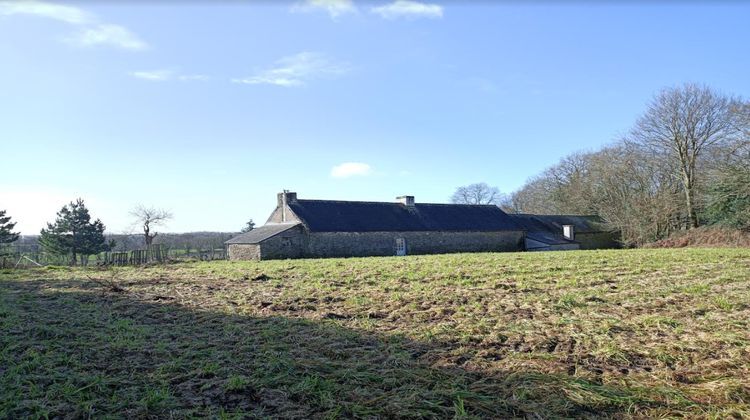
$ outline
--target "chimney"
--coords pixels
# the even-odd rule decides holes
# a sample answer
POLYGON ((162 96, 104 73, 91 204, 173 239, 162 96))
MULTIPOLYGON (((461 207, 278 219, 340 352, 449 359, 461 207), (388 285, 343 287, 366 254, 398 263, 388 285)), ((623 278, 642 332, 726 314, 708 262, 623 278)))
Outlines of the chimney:
POLYGON ((415 203, 415 201, 414 196, 404 195, 406 196, 401 196, 397 197, 398 202, 408 207, 414 207, 415 203))
POLYGON ((283 190, 283 192, 277 194, 277 205, 281 210, 281 216, 282 222, 287 222, 287 207, 288 203, 293 202, 297 200, 297 196, 296 192, 291 192, 288 190, 283 190))
POLYGON ((574 225, 563 225, 563 237, 569 240, 575 240, 575 230, 574 225))

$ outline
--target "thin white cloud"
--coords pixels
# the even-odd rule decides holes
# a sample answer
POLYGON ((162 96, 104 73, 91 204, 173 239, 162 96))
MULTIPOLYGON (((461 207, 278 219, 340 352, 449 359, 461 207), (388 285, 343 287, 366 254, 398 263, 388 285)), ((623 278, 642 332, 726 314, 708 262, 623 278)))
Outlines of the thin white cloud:
POLYGON ((103 22, 94 15, 78 7, 35 1, 0 1, 0 16, 27 15, 51 19, 69 24, 79 28, 74 34, 64 37, 64 41, 69 44, 82 47, 108 46, 135 51, 148 49, 148 44, 142 40, 130 30, 120 25, 103 22))
POLYGON ((294 4, 290 10, 294 13, 308 13, 318 11, 326 11, 333 20, 343 15, 357 12, 357 9, 351 0, 306 0, 294 4))
POLYGON ((347 162, 334 166, 331 170, 330 175, 335 178, 346 178, 356 176, 366 176, 372 174, 372 169, 370 165, 365 163, 357 162, 347 162))
POLYGON ((4 1, 0 3, 0 16, 25 15, 29 15, 53 19, 75 25, 82 25, 92 23, 96 21, 95 17, 87 12, 76 7, 56 4, 32 1, 4 1))
POLYGON ((83 47, 106 46, 112 46, 124 49, 137 51, 147 49, 148 45, 129 30, 123 26, 112 24, 101 24, 86 28, 73 35, 65 38, 65 41, 74 45, 83 47))
POLYGON ((165 81, 170 80, 175 73, 171 70, 155 70, 151 71, 140 71, 132 72, 131 74, 133 77, 150 81, 165 81))
POLYGON ((139 71, 131 72, 130 75, 137 78, 149 81, 160 82, 173 80, 184 81, 204 81, 209 79, 209 76, 198 74, 182 74, 170 69, 157 69, 159 70, 143 71, 139 71))
POLYGON ((285 57, 277 61, 275 66, 269 69, 258 72, 257 74, 249 77, 232 79, 232 82, 243 84, 267 84, 286 87, 300 86, 306 84, 308 81, 322 77, 329 77, 341 75, 346 73, 350 70, 350 66, 345 63, 334 62, 326 57, 322 54, 313 52, 303 52, 292 56, 285 57))
POLYGON ((370 8, 371 12, 380 16, 386 19, 393 19, 404 18, 408 19, 421 18, 443 18, 443 9, 441 5, 424 3, 410 0, 397 0, 392 3, 370 8))

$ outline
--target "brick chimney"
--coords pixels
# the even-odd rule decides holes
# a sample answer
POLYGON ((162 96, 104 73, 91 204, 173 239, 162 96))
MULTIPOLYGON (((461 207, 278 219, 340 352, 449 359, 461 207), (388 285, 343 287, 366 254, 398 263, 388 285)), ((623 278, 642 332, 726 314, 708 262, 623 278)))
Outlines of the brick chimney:
POLYGON ((283 192, 277 194, 277 205, 281 210, 281 216, 282 222, 287 222, 287 207, 288 203, 293 202, 297 200, 297 192, 291 192, 288 190, 283 190, 283 192))
POLYGON ((415 199, 414 196, 404 195, 406 196, 400 196, 396 198, 400 203, 408 207, 414 207, 415 203, 415 199))

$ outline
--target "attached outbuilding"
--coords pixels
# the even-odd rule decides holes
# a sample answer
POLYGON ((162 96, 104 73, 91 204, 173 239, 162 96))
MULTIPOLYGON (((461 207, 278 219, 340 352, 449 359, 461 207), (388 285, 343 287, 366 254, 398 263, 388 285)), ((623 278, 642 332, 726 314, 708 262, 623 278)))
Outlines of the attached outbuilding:
POLYGON ((233 260, 258 260, 309 257, 340 257, 477 252, 520 251, 525 248, 524 231, 510 216, 494 205, 432 204, 416 203, 413 196, 398 197, 397 202, 372 202, 298 199, 295 192, 278 193, 276 208, 265 225, 227 241, 228 257, 233 260))
POLYGON ((514 214, 510 216, 526 231, 525 246, 526 250, 531 251, 593 249, 619 248, 618 234, 607 229, 599 216, 583 215, 550 215, 514 214))
POLYGON ((270 223, 233 238, 226 242, 228 258, 234 260, 251 260, 293 258, 301 257, 303 245, 302 240, 304 236, 302 225, 296 222, 290 223, 270 223))

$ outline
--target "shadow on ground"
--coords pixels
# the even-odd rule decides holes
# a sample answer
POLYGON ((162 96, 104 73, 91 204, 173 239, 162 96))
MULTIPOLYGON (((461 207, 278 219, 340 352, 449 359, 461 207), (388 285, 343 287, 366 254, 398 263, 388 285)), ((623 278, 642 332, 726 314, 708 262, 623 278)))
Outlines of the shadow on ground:
POLYGON ((196 310, 169 302, 170 297, 107 291, 87 281, 27 281, 19 282, 0 282, 0 395, 0 418, 38 417, 98 417, 106 415, 133 417, 174 417, 205 416, 296 418, 430 418, 477 417, 481 418, 623 416, 635 403, 643 407, 653 402, 639 400, 627 390, 608 387, 567 376, 553 376, 530 371, 492 373, 471 371, 433 359, 433 351, 439 348, 443 354, 450 343, 413 341, 399 336, 367 333, 341 327, 335 319, 318 321, 279 317, 254 317, 196 310))

